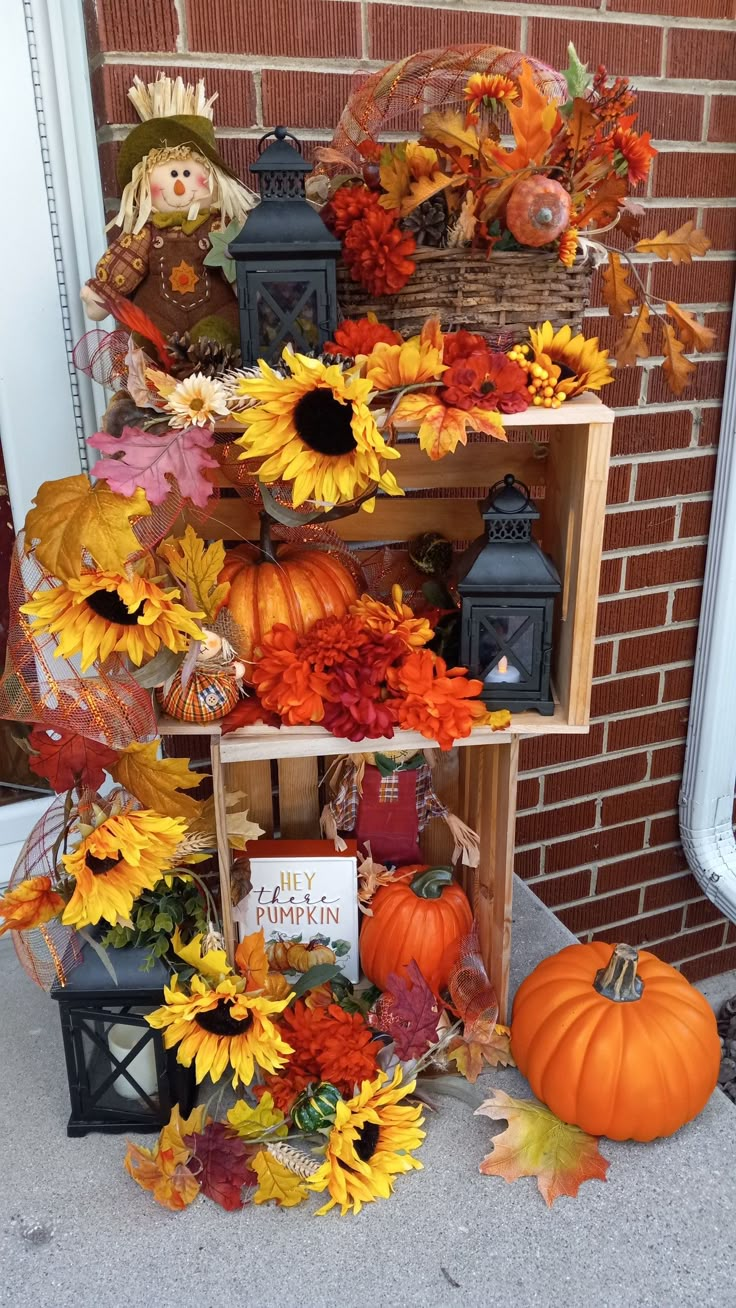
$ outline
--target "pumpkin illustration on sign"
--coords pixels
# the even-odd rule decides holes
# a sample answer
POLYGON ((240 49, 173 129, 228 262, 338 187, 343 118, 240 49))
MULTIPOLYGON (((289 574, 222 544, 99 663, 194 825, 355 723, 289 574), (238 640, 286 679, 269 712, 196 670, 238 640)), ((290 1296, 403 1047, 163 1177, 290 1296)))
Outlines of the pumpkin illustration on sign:
POLYGON ((392 884, 380 887, 371 901, 372 915, 363 921, 360 938, 360 959, 366 977, 384 991, 391 973, 407 979, 407 969, 412 961, 416 962, 426 982, 437 995, 445 987, 459 954, 462 939, 472 930, 473 918, 470 903, 462 888, 453 878, 451 868, 419 865, 399 869, 392 884))
POLYGON ((679 972, 650 953, 627 945, 596 942, 586 945, 576 944, 543 961, 520 986, 514 1002, 510 1044, 515 1061, 536 1095, 558 1117, 596 1136, 643 1141, 671 1135, 702 1111, 717 1083, 721 1052, 715 1017, 705 998, 679 972))
POLYGON ((252 663, 256 649, 277 623, 284 623, 301 637, 322 617, 343 617, 358 598, 358 590, 352 575, 340 561, 325 551, 296 546, 276 546, 271 539, 268 519, 263 515, 261 522, 260 554, 229 551, 218 580, 230 584, 228 609, 239 630, 236 653, 247 664, 252 663))
POLYGON ((324 965, 332 965, 351 950, 349 942, 341 940, 330 941, 327 936, 317 935, 305 942, 299 937, 279 937, 268 942, 266 946, 266 955, 270 968, 275 971, 308 973, 313 967, 324 965))

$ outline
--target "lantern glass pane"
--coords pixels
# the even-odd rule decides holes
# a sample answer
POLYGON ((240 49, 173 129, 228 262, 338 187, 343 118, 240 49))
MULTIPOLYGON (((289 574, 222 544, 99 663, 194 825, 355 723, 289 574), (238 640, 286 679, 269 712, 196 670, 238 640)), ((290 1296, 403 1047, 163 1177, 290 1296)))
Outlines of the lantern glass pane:
POLYGON ((542 614, 540 610, 515 610, 476 611, 474 615, 477 622, 473 666, 481 669, 479 674, 486 685, 513 685, 528 690, 538 688, 540 669, 539 653, 542 631, 542 614))
POLYGON ((158 1107, 158 1083, 153 1030, 139 1019, 131 1023, 124 1012, 92 1013, 78 1016, 77 1024, 87 1082, 85 1097, 87 1109, 127 1112, 152 1112, 158 1107), (135 1085, 118 1068, 131 1052, 133 1056, 125 1068, 135 1085))
POLYGON ((317 288, 311 280, 301 279, 272 279, 261 280, 256 295, 259 340, 263 346, 268 347, 278 344, 280 349, 289 342, 298 351, 302 352, 316 349, 320 342, 320 320, 317 288))

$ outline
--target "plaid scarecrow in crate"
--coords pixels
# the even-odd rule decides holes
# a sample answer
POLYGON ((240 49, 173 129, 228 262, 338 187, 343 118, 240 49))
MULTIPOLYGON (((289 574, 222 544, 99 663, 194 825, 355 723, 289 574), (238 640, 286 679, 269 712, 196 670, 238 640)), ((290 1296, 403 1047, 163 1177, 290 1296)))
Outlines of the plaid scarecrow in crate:
POLYGON ((477 836, 438 797, 433 787, 431 765, 425 751, 397 751, 384 754, 351 755, 341 760, 336 779, 334 796, 323 808, 321 823, 325 835, 333 840, 337 849, 345 848, 344 834, 352 834, 361 849, 369 849, 373 861, 383 864, 401 866, 422 861, 418 838, 431 819, 441 818, 448 824, 455 841, 453 861, 461 857, 465 866, 477 867, 479 854, 477 836))

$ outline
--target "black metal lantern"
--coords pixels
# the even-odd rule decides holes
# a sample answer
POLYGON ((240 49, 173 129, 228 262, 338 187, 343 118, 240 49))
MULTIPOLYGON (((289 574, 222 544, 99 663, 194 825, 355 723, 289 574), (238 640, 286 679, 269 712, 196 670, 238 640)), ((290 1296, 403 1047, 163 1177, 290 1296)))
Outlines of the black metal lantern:
POLYGON ((513 712, 534 709, 547 716, 554 712, 550 678, 554 598, 562 587, 555 566, 532 538, 532 523, 540 517, 527 488, 510 474, 492 487, 481 511, 488 530, 468 550, 460 564, 461 576, 458 587, 462 601, 461 624, 461 663, 484 682, 481 698, 490 706, 506 707, 513 712))
POLYGON ((341 243, 330 233, 315 208, 305 198, 305 177, 312 167, 286 138, 291 135, 280 125, 260 139, 260 156, 250 170, 259 176, 261 203, 251 211, 240 233, 228 247, 236 263, 243 362, 253 364, 259 357, 273 364, 289 342, 300 353, 316 352, 333 335, 337 322, 336 263, 341 243), (264 150, 263 145, 272 135, 275 139, 264 150))
POLYGON ((55 982, 50 993, 59 1005, 71 1104, 67 1135, 82 1136, 89 1132, 158 1131, 169 1121, 173 1105, 178 1103, 184 1115, 188 1115, 195 1101, 196 1091, 193 1069, 186 1070, 177 1063, 175 1053, 165 1051, 160 1033, 149 1026, 144 1015, 163 1003, 163 985, 170 980, 170 972, 158 959, 151 971, 140 970, 148 951, 131 947, 110 953, 117 980, 117 986, 94 950, 85 945, 82 962, 68 975, 65 985, 55 982))

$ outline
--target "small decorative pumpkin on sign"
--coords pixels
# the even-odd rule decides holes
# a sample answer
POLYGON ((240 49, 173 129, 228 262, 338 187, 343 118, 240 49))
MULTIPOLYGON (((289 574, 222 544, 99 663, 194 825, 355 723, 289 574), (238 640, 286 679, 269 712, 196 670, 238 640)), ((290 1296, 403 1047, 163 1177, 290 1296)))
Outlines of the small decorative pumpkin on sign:
POLYGON ((472 929, 473 917, 470 903, 462 888, 453 878, 451 868, 420 866, 399 868, 392 883, 380 887, 371 901, 372 915, 363 920, 360 938, 361 965, 368 979, 384 991, 391 972, 406 978, 408 964, 415 961, 428 985, 436 994, 445 987, 458 957, 462 941, 472 929))
POLYGON ((627 945, 574 944, 542 962, 519 987, 514 1003, 511 1036, 512 1054, 535 1095, 557 1116, 595 1136, 644 1141, 671 1135, 702 1111, 718 1081, 720 1046, 715 1017, 705 998, 679 972, 650 953, 627 945))

